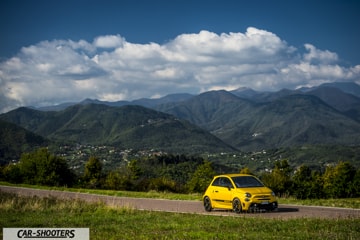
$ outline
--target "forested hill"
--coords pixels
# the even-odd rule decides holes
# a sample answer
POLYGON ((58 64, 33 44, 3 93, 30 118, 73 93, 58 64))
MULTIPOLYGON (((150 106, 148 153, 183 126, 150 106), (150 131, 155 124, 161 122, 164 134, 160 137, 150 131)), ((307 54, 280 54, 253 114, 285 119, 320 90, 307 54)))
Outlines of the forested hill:
POLYGON ((27 108, 20 108, 2 115, 1 118, 18 125, 28 130, 54 141, 59 141, 67 143, 76 143, 98 145, 114 145, 121 148, 146 149, 154 149, 172 152, 189 153, 215 152, 228 151, 234 151, 234 149, 206 131, 192 124, 185 120, 182 120, 168 114, 160 112, 140 106, 133 106, 113 107, 100 104, 89 104, 87 105, 75 105, 58 112, 45 112, 27 108))
MULTIPOLYGON (((326 103, 318 97, 313 95, 305 94, 288 93, 263 102, 258 102, 238 97, 226 91, 214 91, 201 94, 186 101, 158 106, 158 110, 164 111, 173 115, 187 120, 207 130, 224 141, 243 151, 256 151, 281 147, 301 146, 305 144, 325 144, 356 145, 360 145, 360 121, 347 114, 348 112, 342 112, 326 103)), ((356 106, 360 110, 360 100, 356 106)))
POLYGON ((12 160, 18 160, 22 152, 30 151, 36 147, 45 146, 49 143, 46 139, 27 130, 14 124, 0 120, 0 165, 7 163, 12 160))

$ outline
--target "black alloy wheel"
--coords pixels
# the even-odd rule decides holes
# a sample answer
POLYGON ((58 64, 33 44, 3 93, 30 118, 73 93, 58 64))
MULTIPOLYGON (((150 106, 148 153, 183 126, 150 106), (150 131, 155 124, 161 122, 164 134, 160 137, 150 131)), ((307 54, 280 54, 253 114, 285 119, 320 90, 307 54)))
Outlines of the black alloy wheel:
POLYGON ((242 208, 240 200, 237 198, 235 198, 232 203, 233 209, 234 212, 236 213, 240 213, 242 212, 242 208))
POLYGON ((212 207, 210 198, 206 196, 203 201, 204 205, 204 207, 205 211, 209 212, 212 211, 212 207))

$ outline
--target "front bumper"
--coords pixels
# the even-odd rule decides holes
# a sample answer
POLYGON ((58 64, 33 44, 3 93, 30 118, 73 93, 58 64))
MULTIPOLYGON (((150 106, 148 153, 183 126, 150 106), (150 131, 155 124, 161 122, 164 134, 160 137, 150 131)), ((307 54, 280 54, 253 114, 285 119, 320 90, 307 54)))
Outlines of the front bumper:
POLYGON ((268 204, 258 203, 251 203, 248 209, 248 211, 253 212, 258 212, 262 210, 270 211, 274 211, 277 210, 278 206, 278 202, 276 200, 275 202, 267 203, 268 204))
POLYGON ((257 212, 263 209, 269 211, 273 211, 277 209, 278 207, 278 203, 276 200, 270 201, 272 200, 260 201, 252 201, 249 199, 245 199, 245 201, 242 201, 242 209, 245 211, 253 212, 257 212), (246 201, 247 200, 249 201, 246 201))

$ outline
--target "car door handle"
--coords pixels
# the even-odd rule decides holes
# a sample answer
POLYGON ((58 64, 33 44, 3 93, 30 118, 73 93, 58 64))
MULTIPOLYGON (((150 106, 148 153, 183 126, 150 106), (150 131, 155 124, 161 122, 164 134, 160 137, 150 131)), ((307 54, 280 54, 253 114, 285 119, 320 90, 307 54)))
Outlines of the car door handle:
POLYGON ((213 191, 217 193, 219 191, 215 190, 217 191, 213 191))

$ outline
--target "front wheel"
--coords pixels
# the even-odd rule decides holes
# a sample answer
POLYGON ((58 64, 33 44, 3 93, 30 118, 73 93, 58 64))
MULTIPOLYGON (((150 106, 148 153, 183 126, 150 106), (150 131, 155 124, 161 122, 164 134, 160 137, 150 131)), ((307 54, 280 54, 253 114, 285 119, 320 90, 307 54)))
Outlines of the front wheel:
POLYGON ((204 207, 205 211, 209 212, 212 211, 212 207, 210 198, 206 196, 203 201, 204 205, 204 207))
POLYGON ((242 208, 240 200, 237 198, 236 197, 233 201, 232 205, 233 207, 233 211, 236 213, 240 213, 242 212, 242 208))

